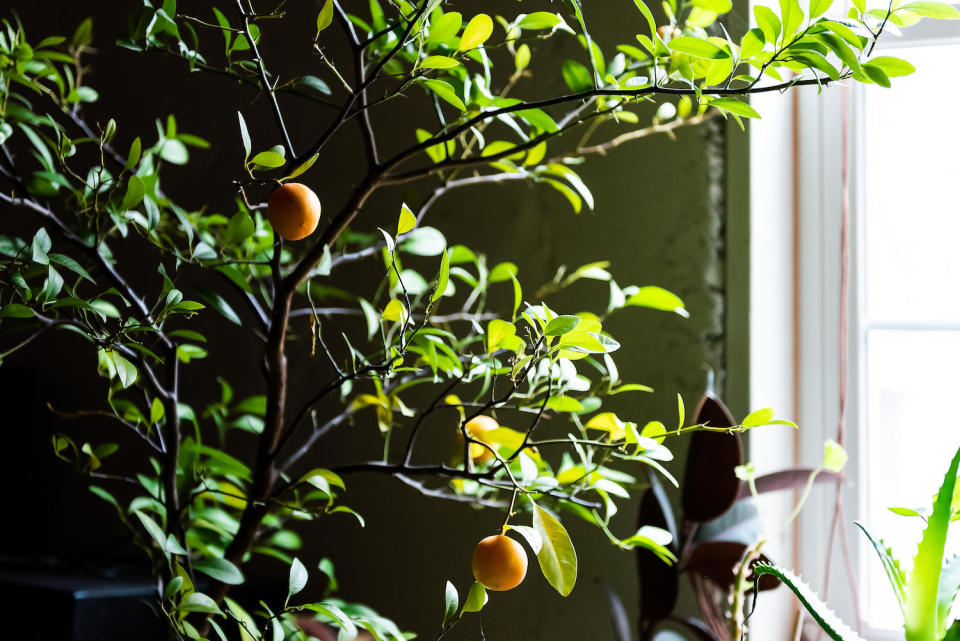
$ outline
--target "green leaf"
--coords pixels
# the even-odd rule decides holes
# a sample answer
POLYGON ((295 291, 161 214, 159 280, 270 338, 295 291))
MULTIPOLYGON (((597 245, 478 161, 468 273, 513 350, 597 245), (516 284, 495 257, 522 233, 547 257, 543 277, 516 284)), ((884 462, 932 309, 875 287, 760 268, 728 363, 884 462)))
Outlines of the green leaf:
POLYGON ((522 302, 522 290, 518 280, 514 274, 511 274, 511 278, 513 285, 514 301, 512 311, 511 320, 515 320, 517 316, 517 313, 522 302))
POLYGON ((640 288, 626 300, 626 305, 631 306, 639 306, 664 311, 671 311, 685 317, 689 316, 685 309, 683 301, 674 294, 662 288, 655 286, 645 286, 640 288))
POLYGON ((401 323, 405 322, 406 316, 406 310, 403 304, 398 299, 391 299, 381 313, 381 318, 388 321, 401 322, 401 323))
POLYGON ((730 54, 722 48, 711 42, 704 39, 688 36, 680 36, 669 41, 668 47, 673 51, 705 59, 718 59, 729 58, 730 54))
POLYGON ((449 275, 450 261, 449 252, 445 250, 442 254, 440 270, 437 285, 431 297, 431 303, 437 301, 444 293, 446 291, 449 280, 449 275))
POLYGON ((762 51, 765 45, 765 35, 761 29, 757 28, 752 28, 742 37, 740 55, 742 59, 747 59, 751 58, 758 53, 762 51))
POLYGON ((960 19, 960 11, 947 3, 922 0, 901 5, 898 10, 903 11, 908 11, 924 17, 936 19, 948 19, 953 20, 960 19))
POLYGON ((869 79, 876 84, 889 89, 891 85, 889 78, 883 69, 870 63, 866 63, 862 65, 862 69, 869 79))
POLYGON ((151 404, 150 420, 151 424, 157 424, 164 417, 165 409, 163 404, 159 398, 154 398, 151 404))
POLYGON ((263 151, 254 156, 254 157, 250 162, 257 167, 268 168, 275 168, 283 166, 285 162, 284 156, 274 151, 263 151))
POLYGON ((581 63, 571 60, 565 60, 562 64, 561 69, 562 77, 569 88, 576 93, 586 91, 593 88, 593 84, 591 72, 581 63))
POLYGON ((419 67, 425 69, 446 69, 459 66, 460 62, 453 58, 447 56, 437 55, 432 55, 425 58, 419 63, 419 67))
POLYGON ((570 594, 575 584, 577 576, 577 557, 573 544, 562 524, 551 514, 535 503, 530 499, 533 509, 533 527, 541 537, 542 546, 537 555, 538 561, 544 576, 547 580, 563 597, 570 594))
POLYGON ((481 13, 473 17, 465 28, 457 51, 467 51, 475 48, 483 44, 492 35, 493 27, 493 22, 489 16, 481 13))
POLYGON ((523 29, 533 30, 540 29, 552 29, 564 22, 560 15, 546 11, 536 11, 524 16, 520 21, 517 26, 523 29))
POLYGON ((46 229, 41 227, 36 233, 33 238, 31 247, 32 251, 32 261, 39 264, 45 265, 49 265, 49 259, 47 254, 53 245, 46 229))
POLYGON ((435 43, 444 42, 456 36, 462 25, 462 15, 458 12, 449 12, 443 14, 431 22, 430 28, 426 40, 429 43, 435 43))
POLYGON ((333 0, 326 0, 317 17, 316 24, 318 34, 331 25, 333 18, 333 0))
POLYGON ((752 427, 768 425, 774 417, 774 410, 770 408, 764 408, 751 412, 742 422, 742 426, 747 428, 752 427))
POLYGON ((141 156, 141 139, 138 137, 133 141, 129 150, 126 162, 124 168, 125 171, 131 171, 138 163, 141 156))
POLYGON ((445 626, 455 617, 459 604, 459 596, 456 587, 448 580, 445 586, 444 611, 442 625, 445 626))
POLYGON ((825 444, 824 455, 824 459, 822 464, 823 468, 829 471, 837 473, 841 472, 845 465, 848 459, 848 454, 840 444, 830 438, 825 444))
POLYGON ((250 136, 244 119, 241 112, 237 111, 242 142, 245 153, 245 159, 249 157, 252 149, 250 136))
POLYGON ((401 207, 400 218, 399 216, 397 231, 397 237, 412 230, 416 226, 417 220, 411 209, 404 203, 401 207))
POLYGON ((798 0, 779 0, 781 12, 781 18, 783 25, 783 41, 786 42, 797 30, 803 22, 804 18, 803 12, 798 0))
POLYGON ((135 510, 134 513, 138 518, 150 536, 160 549, 166 553, 166 538, 163 529, 149 516, 138 510, 135 510))
POLYGON ((485 587, 480 582, 474 582, 469 591, 463 606, 461 613, 469 613, 481 611, 487 601, 487 596, 485 587))
POLYGON ((562 395, 556 395, 550 397, 547 401, 546 405, 548 408, 558 412, 578 412, 583 410, 583 406, 578 400, 568 396, 562 395))
POLYGON ((870 64, 880 68, 888 77, 895 77, 908 75, 915 72, 915 67, 907 61, 897 58, 889 56, 879 56, 870 59, 870 64))
POLYGON ((217 614, 222 614, 222 613, 214 600, 205 594, 198 592, 191 592, 181 601, 178 609, 184 612, 195 612, 217 614))
MULTIPOLYGON (((282 179, 284 181, 290 180, 301 175, 310 169, 319 157, 319 153, 315 153, 289 174, 282 179)), ((332 2, 332 0, 328 0, 328 2, 332 2)))
POLYGON ((856 522, 855 523, 867 538, 877 553, 883 566, 886 575, 890 583, 895 595, 902 614, 905 615, 905 586, 906 578, 904 573, 900 566, 899 561, 894 557, 891 549, 880 539, 875 538, 862 523, 856 522))
POLYGON ((503 262, 497 264, 490 272, 487 278, 488 283, 492 283, 503 282, 509 280, 518 273, 518 268, 515 263, 509 262, 503 262))
POLYGON ((747 103, 743 101, 733 98, 718 98, 711 101, 710 105, 742 117, 755 118, 761 118, 760 114, 747 103))
POLYGON ((162 159, 173 164, 180 165, 185 165, 189 159, 189 154, 186 147, 181 141, 174 139, 167 139, 160 148, 159 154, 162 159))
POLYGON ((765 41, 771 43, 776 43, 780 35, 782 26, 779 17, 769 8, 762 5, 754 5, 754 14, 758 26, 763 32, 765 41))
POLYGON ((832 3, 832 0, 810 0, 809 11, 809 18, 812 20, 825 13, 830 7, 832 3))
POLYGON ((214 557, 205 557, 193 563, 193 568, 211 577, 216 580, 229 585, 238 585, 244 583, 244 577, 240 570, 231 562, 225 559, 214 557))
POLYGON ((136 367, 122 355, 113 350, 108 350, 108 354, 114 364, 117 375, 121 383, 122 388, 126 389, 137 380, 138 373, 136 367))
POLYGON ((753 566, 754 574, 758 577, 765 574, 771 575, 781 580, 793 592, 804 607, 823 631, 834 641, 864 641, 859 635, 845 624, 816 596, 814 592, 793 573, 782 568, 761 562, 753 566))
POLYGON ((231 217, 228 223, 224 239, 227 244, 235 244, 240 243, 254 234, 255 230, 255 223, 245 211, 239 211, 231 217))
POLYGON ((543 544, 540 534, 533 527, 520 525, 509 525, 508 529, 516 532, 521 535, 530 547, 534 554, 539 554, 543 544))
POLYGON ((641 12, 647 21, 651 38, 654 38, 656 34, 656 22, 652 13, 643 0, 634 0, 634 3, 641 12))
POLYGON ((71 257, 63 254, 55 253, 50 253, 48 257, 50 261, 66 268, 94 284, 95 282, 88 272, 75 260, 71 257))
POLYGON ((424 226, 412 230, 403 240, 400 244, 400 249, 407 253, 422 256, 435 256, 440 254, 445 251, 446 245, 446 241, 442 233, 434 227, 424 226))
POLYGON ((452 85, 446 81, 435 79, 425 79, 421 81, 434 93, 440 98, 452 105, 461 111, 465 111, 466 107, 461 99, 456 93, 452 85))
POLYGON ((340 607, 333 603, 325 602, 302 605, 301 608, 317 612, 330 618, 336 622, 340 627, 338 635, 338 641, 352 641, 357 638, 358 634, 356 625, 344 611, 340 607))
POLYGON ((904 620, 904 626, 907 639, 939 639, 945 634, 949 619, 949 610, 945 613, 938 606, 938 590, 948 530, 952 516, 951 503, 957 481, 958 468, 960 464, 960 448, 953 457, 933 505, 933 510, 928 519, 906 585, 906 604, 904 620))
POLYGON ((290 566, 288 581, 288 592, 287 599, 303 590, 308 580, 308 573, 304 565, 300 562, 298 558, 294 558, 290 566))
POLYGON ((169 582, 165 588, 163 594, 163 600, 172 600, 175 595, 178 594, 183 584, 183 577, 179 576, 174 576, 169 582))
POLYGON ((25 305, 16 303, 10 303, 0 308, 0 318, 32 318, 34 315, 34 311, 29 307, 25 305))
POLYGON ((544 333, 548 336, 558 336, 569 333, 580 323, 580 317, 572 315, 562 315, 551 320, 546 326, 544 333))
POLYGON ((195 290, 198 296, 200 297, 227 319, 237 325, 242 326, 242 322, 234 310, 220 294, 210 289, 203 287, 196 287, 195 290))

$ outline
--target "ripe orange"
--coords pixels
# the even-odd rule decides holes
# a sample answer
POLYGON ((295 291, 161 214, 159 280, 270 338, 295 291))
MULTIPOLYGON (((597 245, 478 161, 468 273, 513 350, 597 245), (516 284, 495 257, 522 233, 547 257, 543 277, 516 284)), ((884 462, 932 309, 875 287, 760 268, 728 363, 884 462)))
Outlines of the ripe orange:
MULTIPOLYGON (((491 417, 484 415, 480 415, 468 421, 465 427, 468 435, 478 440, 483 440, 483 433, 498 429, 499 425, 496 420, 491 417)), ((493 458, 493 454, 486 446, 476 443, 470 443, 470 457, 474 463, 481 463, 489 460, 493 458)), ((458 440, 462 447, 463 440, 462 435, 458 433, 458 440)))
POLYGON ((317 196, 309 187, 299 183, 285 183, 276 188, 271 194, 268 200, 268 217, 273 228, 283 239, 293 241, 299 240, 313 233, 318 224, 321 210, 321 205, 317 196))
POLYGON ((478 543, 472 556, 472 569, 475 579, 491 591, 504 591, 512 589, 521 583, 526 574, 528 561, 526 554, 522 546, 516 541, 504 535, 494 535, 485 538, 478 543))

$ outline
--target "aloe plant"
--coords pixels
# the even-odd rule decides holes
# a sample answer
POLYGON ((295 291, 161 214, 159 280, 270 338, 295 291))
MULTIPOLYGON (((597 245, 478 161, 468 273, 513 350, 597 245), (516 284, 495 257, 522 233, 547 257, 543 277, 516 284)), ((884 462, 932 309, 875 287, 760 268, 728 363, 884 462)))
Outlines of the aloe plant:
MULTIPOLYGON (((960 556, 945 560, 946 539, 950 525, 960 510, 957 477, 960 464, 960 450, 958 448, 935 498, 910 572, 906 574, 890 548, 872 534, 861 524, 857 524, 877 552, 894 592, 904 618, 905 641, 938 641, 960 639, 960 627, 952 624, 951 611, 960 587, 960 556)), ((753 567, 756 576, 767 574, 777 577, 792 590, 814 619, 833 641, 857 641, 861 637, 840 621, 814 593, 792 572, 776 566, 761 563, 753 567)))

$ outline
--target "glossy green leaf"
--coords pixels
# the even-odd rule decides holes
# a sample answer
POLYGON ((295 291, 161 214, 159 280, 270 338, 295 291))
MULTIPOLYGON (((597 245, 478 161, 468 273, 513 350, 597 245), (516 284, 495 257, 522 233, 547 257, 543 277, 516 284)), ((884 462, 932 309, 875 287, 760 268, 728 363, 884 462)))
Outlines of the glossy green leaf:
POLYGON ((218 581, 230 585, 238 585, 244 583, 244 577, 241 571, 231 562, 223 558, 211 557, 204 557, 194 562, 192 566, 194 569, 207 575, 218 581))
POLYGON ((308 573, 305 567, 298 558, 294 558, 290 566, 288 581, 288 589, 287 600, 294 595, 302 591, 306 585, 308 578, 308 573))
POLYGON ((730 57, 730 54, 717 45, 707 40, 695 37, 687 36, 680 36, 669 41, 668 46, 672 51, 686 54, 700 58, 709 59, 720 59, 730 57))
POLYGON ((456 616, 459 605, 459 596, 456 587, 448 580, 445 585, 444 611, 442 623, 445 626, 456 616))
POLYGON ((904 11, 908 11, 927 18, 956 20, 960 18, 960 10, 947 3, 923 0, 912 2, 900 6, 899 10, 904 11))
POLYGON ((530 500, 533 510, 533 527, 541 537, 542 546, 537 556, 539 564, 544 576, 550 584, 563 596, 569 595, 573 589, 577 579, 577 556, 572 542, 564 527, 554 516, 530 500))

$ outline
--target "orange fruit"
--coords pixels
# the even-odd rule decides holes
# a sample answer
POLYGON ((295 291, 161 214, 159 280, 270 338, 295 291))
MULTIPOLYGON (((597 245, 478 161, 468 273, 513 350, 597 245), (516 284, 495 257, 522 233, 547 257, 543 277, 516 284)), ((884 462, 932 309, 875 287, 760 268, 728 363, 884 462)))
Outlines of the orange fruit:
POLYGON ((479 542, 474 551, 472 559, 472 569, 475 579, 491 591, 504 591, 512 589, 521 583, 526 574, 528 562, 527 556, 522 546, 516 541, 504 535, 494 535, 485 538, 479 542))
MULTIPOLYGON (((473 418, 467 422, 465 427, 468 435, 477 440, 483 440, 483 433, 498 429, 499 425, 496 420, 483 414, 473 418)), ((470 443, 470 457, 474 463, 481 463, 489 460, 493 458, 493 454, 486 446, 476 443, 470 443)), ((458 440, 461 446, 463 442, 462 436, 458 431, 458 440)))
POLYGON ((321 204, 315 192, 305 185, 298 183, 285 183, 276 188, 271 194, 268 200, 268 217, 273 228, 283 239, 293 241, 299 240, 313 233, 318 224, 321 210, 321 204))

